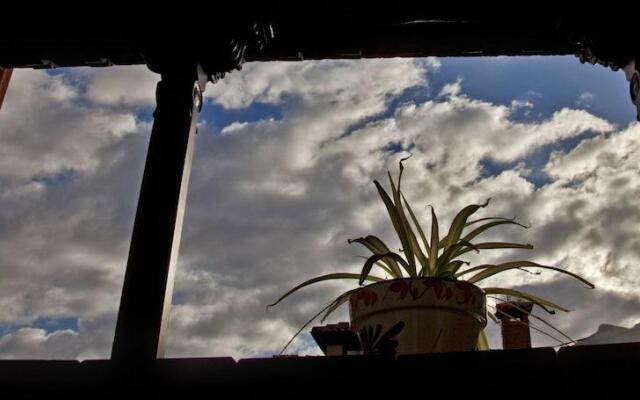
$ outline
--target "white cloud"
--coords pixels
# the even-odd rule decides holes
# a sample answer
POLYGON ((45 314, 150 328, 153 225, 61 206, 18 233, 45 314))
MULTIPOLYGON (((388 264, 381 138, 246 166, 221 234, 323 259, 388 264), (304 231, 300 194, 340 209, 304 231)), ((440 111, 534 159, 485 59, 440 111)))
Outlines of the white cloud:
POLYGON ((510 108, 513 110, 524 109, 530 109, 534 107, 534 105, 531 101, 527 100, 513 100, 512 99, 510 108))
POLYGON ((138 122, 133 110, 117 110, 90 104, 79 83, 59 75, 51 76, 39 71, 16 71, 0 115, 0 249, 1 268, 0 277, 0 324, 12 329, 30 325, 39 318, 55 319, 80 317, 84 321, 78 334, 60 333, 45 334, 37 330, 17 330, 10 339, 4 339, 0 352, 6 356, 31 355, 47 358, 58 357, 107 356, 113 332, 115 311, 118 305, 135 204, 137 199, 149 130, 149 124, 138 122), (24 347, 29 343, 33 344, 32 354, 24 347), (82 326, 93 326, 88 331, 82 326))
POLYGON ((444 85, 440 92, 439 91, 438 97, 456 96, 460 95, 460 94, 462 90, 462 78, 458 76, 458 79, 454 82, 444 85))
MULTIPOLYGON (((256 101, 279 105, 283 118, 234 122, 214 136, 204 124, 198 137, 176 284, 181 303, 173 307, 168 342, 170 356, 230 355, 243 358, 278 351, 301 324, 350 283, 327 284, 309 288, 267 313, 263 307, 300 280, 326 272, 342 270, 358 271, 362 250, 345 240, 374 232, 394 244, 386 214, 371 182, 384 179, 387 168, 396 171, 399 155, 388 150, 393 146, 412 151, 403 186, 420 219, 427 220, 424 205, 433 204, 445 224, 462 205, 495 197, 487 214, 514 216, 534 225, 530 230, 507 229, 494 237, 533 243, 537 249, 522 257, 566 267, 593 280, 599 288, 592 292, 569 280, 554 281, 554 273, 535 276, 513 272, 487 283, 521 286, 577 308, 573 314, 555 316, 554 321, 577 337, 590 332, 601 322, 619 324, 637 317, 639 275, 634 268, 640 254, 635 232, 638 190, 638 125, 619 130, 609 122, 581 110, 561 109, 543 121, 517 122, 511 119, 511 108, 462 96, 461 81, 454 82, 442 97, 421 103, 405 103, 390 111, 390 101, 412 86, 429 84, 426 70, 438 70, 436 61, 372 60, 263 64, 250 64, 207 90, 209 99, 227 108, 243 108, 256 101), (524 165, 490 176, 483 175, 482 160, 517 163, 544 145, 582 136, 586 131, 596 134, 571 151, 554 154, 545 168, 553 182, 540 188, 532 184, 524 165)), ((124 67, 111 77, 113 90, 102 89, 107 81, 103 71, 75 74, 76 82, 35 72, 18 72, 0 116, 0 183, 0 258, 2 262, 0 285, 0 322, 26 327, 39 317, 79 317, 78 332, 47 332, 32 327, 17 330, 0 338, 0 354, 6 357, 40 357, 87 358, 108 356, 150 125, 135 120, 135 108, 148 103, 155 75, 124 67), (121 100, 129 90, 133 100, 121 100)), ((307 336, 294 343, 295 352, 317 352, 307 336)), ((497 253, 492 259, 501 260, 512 253, 497 253)), ((347 318, 344 309, 334 319, 347 318)))
POLYGON ((596 97, 593 93, 586 91, 581 93, 576 101, 576 106, 586 108, 590 108, 591 106, 594 102, 596 98, 596 97))
POLYGON ((158 74, 150 73, 146 66, 131 66, 125 67, 117 66, 108 68, 80 68, 69 70, 68 74, 71 78, 82 82, 85 92, 85 100, 104 106, 118 106, 122 107, 131 106, 155 106, 155 91, 156 85, 160 78, 158 74))
MULTIPOLYGON (((357 61, 326 61, 290 63, 251 63, 244 66, 242 71, 230 73, 225 79, 214 85, 210 85, 204 94, 226 108, 243 108, 255 101, 265 103, 279 104, 285 101, 287 96, 296 96, 297 102, 288 105, 294 107, 303 106, 308 103, 318 106, 336 104, 347 105, 357 103, 362 106, 367 105, 370 96, 370 106, 379 106, 379 96, 389 96, 400 93, 405 88, 424 83, 424 70, 418 67, 416 62, 399 59, 382 60, 378 59, 357 61)), ((430 67, 437 66, 437 62, 430 62, 430 67)))

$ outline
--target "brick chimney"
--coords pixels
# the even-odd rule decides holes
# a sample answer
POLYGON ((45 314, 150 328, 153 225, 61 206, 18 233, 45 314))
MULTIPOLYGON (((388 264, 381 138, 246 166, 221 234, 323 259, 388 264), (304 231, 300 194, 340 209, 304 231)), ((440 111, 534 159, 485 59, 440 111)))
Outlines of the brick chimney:
POLYGON ((360 352, 361 348, 357 334, 351 330, 350 322, 341 322, 337 324, 329 324, 325 326, 317 326, 312 328, 311 333, 312 336, 325 355, 330 356, 341 356, 348 355, 360 352))
POLYGON ((497 311, 496 316, 501 322, 501 326, 504 349, 518 349, 531 348, 531 339, 528 316, 533 307, 533 303, 524 301, 507 301, 497 305, 497 311))

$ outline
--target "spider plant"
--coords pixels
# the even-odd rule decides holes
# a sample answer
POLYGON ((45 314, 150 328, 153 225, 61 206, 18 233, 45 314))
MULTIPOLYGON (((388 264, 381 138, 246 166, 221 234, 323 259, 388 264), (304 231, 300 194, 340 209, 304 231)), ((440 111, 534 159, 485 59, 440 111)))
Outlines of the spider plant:
MULTIPOLYGON (((590 288, 594 288, 593 284, 578 275, 566 270, 525 260, 511 261, 499 264, 485 264, 474 266, 459 258, 470 252, 478 253, 482 250, 501 249, 534 249, 531 244, 504 242, 476 241, 480 235, 493 228, 505 225, 514 225, 525 229, 530 227, 517 222, 515 218, 487 217, 470 220, 471 216, 479 210, 488 206, 491 198, 482 204, 468 205, 458 212, 446 233, 442 237, 434 208, 430 206, 431 216, 431 228, 428 236, 401 190, 401 182, 406 158, 399 161, 399 175, 396 183, 388 172, 390 194, 386 191, 378 181, 374 183, 385 207, 402 247, 399 252, 395 252, 381 239, 373 235, 348 240, 349 243, 358 243, 372 253, 366 259, 360 273, 332 273, 319 276, 301 283, 284 294, 268 308, 275 305, 302 288, 318 282, 339 279, 347 279, 358 280, 358 284, 410 277, 433 277, 454 280, 462 280, 475 284, 497 274, 512 270, 519 270, 534 273, 525 268, 531 267, 555 271, 575 278, 590 288), (384 277, 374 275, 374 268, 378 268, 378 273, 384 273, 384 277)), ((499 300, 495 295, 503 295, 532 302, 547 312, 553 314, 557 310, 568 312, 567 309, 548 300, 527 292, 508 288, 496 287, 487 287, 482 289, 487 297, 499 300)), ((323 313, 322 322, 340 306, 347 301, 356 288, 343 293, 330 303, 301 329, 323 313)), ((490 319, 497 321, 494 313, 488 312, 490 319)), ((487 342, 483 332, 480 342, 487 342)))

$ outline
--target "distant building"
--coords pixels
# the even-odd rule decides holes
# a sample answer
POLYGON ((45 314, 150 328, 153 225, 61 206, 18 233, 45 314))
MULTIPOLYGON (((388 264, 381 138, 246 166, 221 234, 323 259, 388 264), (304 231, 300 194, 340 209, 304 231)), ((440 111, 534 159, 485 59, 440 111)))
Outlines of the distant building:
POLYGON ((620 343, 640 342, 640 322, 631 328, 627 328, 608 324, 601 324, 596 332, 591 336, 578 340, 576 346, 585 345, 607 344, 620 343))

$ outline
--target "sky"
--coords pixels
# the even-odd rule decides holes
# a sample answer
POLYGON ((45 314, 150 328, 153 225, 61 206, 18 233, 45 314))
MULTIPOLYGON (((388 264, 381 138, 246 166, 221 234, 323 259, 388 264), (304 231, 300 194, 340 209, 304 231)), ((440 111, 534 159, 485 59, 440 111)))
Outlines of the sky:
MULTIPOLYGON (((575 339, 592 335, 603 323, 629 328, 640 322, 640 240, 636 234, 640 218, 640 132, 623 73, 580 63, 573 57, 347 60, 286 63, 249 63, 208 88, 199 124, 167 341, 167 357, 231 356, 237 359, 276 354, 306 320, 342 291, 355 287, 353 282, 322 283, 306 289, 266 312, 265 307, 298 282, 323 273, 360 270, 365 251, 346 239, 374 234, 399 247, 372 181, 397 173, 398 160, 411 154, 403 179, 404 192, 422 222, 428 226, 427 205, 434 205, 443 229, 461 207, 493 198, 491 204, 477 215, 516 217, 531 229, 499 228, 485 238, 534 244, 534 251, 483 252, 470 258, 471 263, 526 259, 581 274, 597 286, 594 290, 555 273, 529 274, 515 270, 487 280, 484 285, 520 288, 544 296, 572 310, 546 318, 575 339)), ((0 358, 92 359, 109 357, 152 119, 155 85, 160 77, 141 66, 15 71, 0 116, 0 358)), ((289 348, 293 354, 320 354, 306 331, 289 348)), ((500 347, 499 330, 489 321, 488 330, 492 347, 500 347)), ((554 345, 552 339, 533 331, 533 346, 554 345)), ((347 309, 340 309, 328 322, 348 320, 347 309)))

